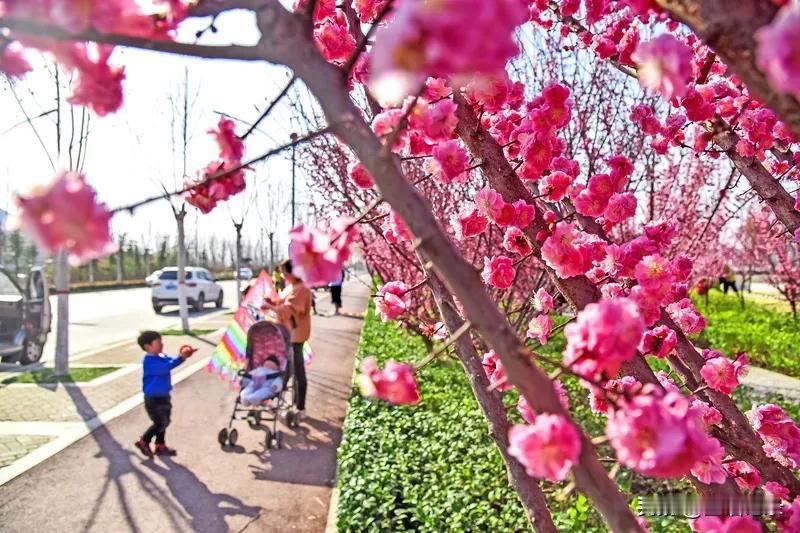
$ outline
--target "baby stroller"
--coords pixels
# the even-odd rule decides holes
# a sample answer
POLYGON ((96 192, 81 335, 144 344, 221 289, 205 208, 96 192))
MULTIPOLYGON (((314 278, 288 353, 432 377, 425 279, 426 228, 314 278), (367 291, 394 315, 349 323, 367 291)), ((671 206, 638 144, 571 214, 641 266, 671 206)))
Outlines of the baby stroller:
POLYGON ((237 395, 232 414, 227 427, 220 430, 218 440, 221 446, 235 445, 238 439, 238 431, 233 426, 234 420, 246 420, 251 429, 263 428, 262 422, 271 422, 271 428, 267 424, 265 442, 267 448, 280 448, 282 444, 282 434, 277 428, 278 417, 285 413, 287 425, 294 428, 299 422, 292 408, 291 389, 288 384, 293 374, 292 350, 289 331, 283 326, 269 321, 261 320, 250 327, 247 336, 245 369, 239 372, 237 376, 241 391, 253 376, 253 372, 269 361, 277 363, 278 370, 263 377, 268 378, 280 377, 282 381, 279 389, 256 405, 245 405, 242 400, 242 393, 237 395))

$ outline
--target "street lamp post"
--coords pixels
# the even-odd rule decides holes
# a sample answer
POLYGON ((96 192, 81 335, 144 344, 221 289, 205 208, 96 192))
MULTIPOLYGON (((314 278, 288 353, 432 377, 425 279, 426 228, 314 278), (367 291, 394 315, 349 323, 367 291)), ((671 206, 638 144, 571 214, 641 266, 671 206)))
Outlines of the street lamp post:
POLYGON ((295 227, 296 217, 296 200, 295 193, 296 189, 295 178, 295 167, 296 145, 295 143, 298 137, 297 133, 292 133, 290 136, 292 143, 292 176, 291 199, 291 227, 295 227))

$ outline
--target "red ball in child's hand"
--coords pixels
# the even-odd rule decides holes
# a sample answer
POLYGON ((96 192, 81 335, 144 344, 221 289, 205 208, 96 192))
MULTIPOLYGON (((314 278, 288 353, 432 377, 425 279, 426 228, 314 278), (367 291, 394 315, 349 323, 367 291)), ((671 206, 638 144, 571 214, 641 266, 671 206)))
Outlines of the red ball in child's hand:
POLYGON ((180 354, 184 356, 185 357, 189 357, 194 354, 197 350, 197 349, 189 345, 182 345, 179 350, 180 354))

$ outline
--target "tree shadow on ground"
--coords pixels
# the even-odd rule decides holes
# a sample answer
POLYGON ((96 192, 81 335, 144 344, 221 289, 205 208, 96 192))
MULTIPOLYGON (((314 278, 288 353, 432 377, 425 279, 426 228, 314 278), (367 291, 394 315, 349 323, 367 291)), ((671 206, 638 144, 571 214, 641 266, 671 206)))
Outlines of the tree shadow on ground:
MULTIPOLYGON (((230 495, 214 493, 190 471, 170 458, 160 458, 167 468, 157 465, 153 459, 142 460, 140 456, 120 444, 112 435, 104 424, 90 434, 100 450, 95 456, 107 459, 108 465, 100 493, 86 519, 82 531, 87 532, 95 528, 98 515, 115 492, 130 530, 138 533, 140 529, 137 520, 138 514, 129 501, 123 477, 133 476, 143 492, 164 510, 168 523, 164 524, 163 530, 177 531, 190 526, 193 530, 214 532, 226 529, 225 520, 227 516, 242 515, 254 518, 261 512, 261 508, 247 505, 230 495), (163 477, 167 484, 167 491, 161 487, 143 470, 142 466, 163 477), (191 522, 187 524, 187 513, 191 522)), ((79 387, 68 387, 67 391, 81 416, 87 424, 95 424, 98 414, 79 387)))

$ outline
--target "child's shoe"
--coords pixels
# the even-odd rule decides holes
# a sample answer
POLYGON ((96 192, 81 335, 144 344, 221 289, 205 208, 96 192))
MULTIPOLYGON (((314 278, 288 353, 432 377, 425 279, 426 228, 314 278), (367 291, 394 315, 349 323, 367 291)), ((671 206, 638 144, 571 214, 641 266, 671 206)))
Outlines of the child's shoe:
POLYGON ((150 447, 150 444, 141 438, 135 442, 135 446, 147 457, 149 458, 153 457, 153 452, 150 447))
POLYGON ((177 451, 173 449, 167 447, 166 444, 161 443, 157 443, 155 447, 155 455, 166 456, 177 456, 177 451))

